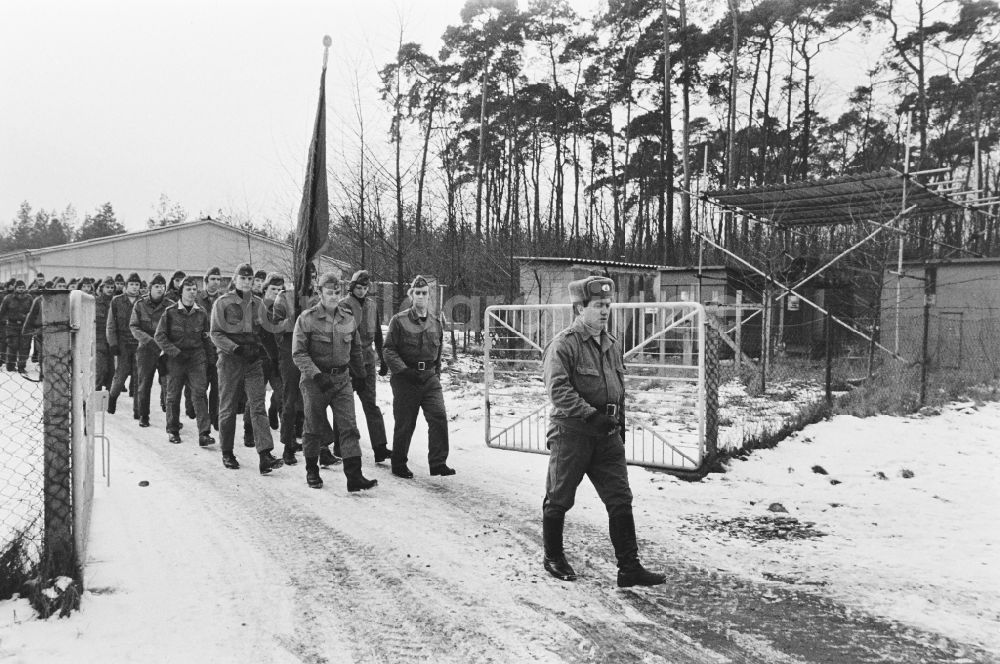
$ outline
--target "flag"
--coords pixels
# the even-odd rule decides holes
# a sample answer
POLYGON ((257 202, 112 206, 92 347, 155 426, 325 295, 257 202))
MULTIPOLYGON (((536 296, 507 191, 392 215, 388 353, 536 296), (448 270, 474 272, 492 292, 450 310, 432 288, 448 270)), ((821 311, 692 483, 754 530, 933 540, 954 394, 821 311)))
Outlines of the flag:
POLYGON ((319 100, 312 138, 308 154, 308 159, 301 203, 298 216, 293 252, 293 263, 296 300, 305 295, 308 288, 306 267, 316 256, 327 242, 329 227, 328 195, 326 165, 325 110, 325 88, 326 58, 321 74, 319 100))

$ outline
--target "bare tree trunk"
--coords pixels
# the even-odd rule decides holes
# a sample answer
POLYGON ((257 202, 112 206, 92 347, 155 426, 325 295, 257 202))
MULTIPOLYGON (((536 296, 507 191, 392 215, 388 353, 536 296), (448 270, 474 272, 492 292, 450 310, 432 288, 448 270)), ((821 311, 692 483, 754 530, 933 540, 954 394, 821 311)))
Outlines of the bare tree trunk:
POLYGON ((728 118, 727 166, 726 186, 731 188, 736 186, 735 155, 736 109, 736 96, 738 73, 739 19, 739 0, 728 0, 732 21, 731 73, 730 71, 728 118))
POLYGON ((681 221, 682 225, 681 238, 682 264, 688 265, 691 257, 691 241, 692 229, 690 192, 691 188, 690 148, 690 67, 687 52, 687 29, 686 0, 679 0, 679 15, 683 41, 681 47, 683 54, 682 111, 682 154, 683 188, 681 196, 681 221))
POLYGON ((487 91, 488 75, 489 68, 488 64, 483 73, 481 99, 478 154, 476 170, 477 189, 476 198, 476 224, 475 229, 477 239, 482 237, 482 206, 483 170, 485 138, 485 107, 487 91))

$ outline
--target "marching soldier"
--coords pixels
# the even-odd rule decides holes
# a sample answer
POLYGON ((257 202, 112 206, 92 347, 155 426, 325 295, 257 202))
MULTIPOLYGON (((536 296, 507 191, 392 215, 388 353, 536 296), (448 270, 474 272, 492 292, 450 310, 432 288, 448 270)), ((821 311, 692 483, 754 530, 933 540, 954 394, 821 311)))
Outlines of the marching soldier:
POLYGON ((237 267, 233 280, 233 289, 217 298, 211 314, 210 337, 218 352, 217 369, 220 389, 219 425, 224 467, 237 470, 240 466, 233 452, 238 401, 244 393, 251 412, 253 432, 259 459, 259 471, 263 475, 283 466, 282 460, 272 456, 273 445, 264 404, 265 392, 262 363, 263 351, 258 337, 261 333, 260 316, 262 302, 249 291, 254 273, 249 265, 244 263, 237 267))
POLYGON ((95 311, 96 365, 95 371, 96 389, 110 389, 115 371, 114 357, 110 351, 107 338, 106 327, 109 309, 115 290, 114 277, 108 276, 100 283, 99 290, 95 298, 95 311))
POLYGON ((425 278, 418 274, 412 281, 408 294, 411 300, 411 307, 395 315, 390 321, 383 349, 383 356, 392 374, 390 381, 393 394, 394 434, 391 457, 392 474, 405 479, 414 478, 407 465, 409 445, 415 428, 418 414, 422 408, 429 427, 428 446, 428 459, 430 474, 444 476, 455 475, 455 470, 446 465, 449 448, 447 417, 440 379, 443 328, 437 317, 429 311, 429 286, 425 278))
MULTIPOLYGON (((7 342, 6 323, 4 319, 0 317, 0 371, 6 368, 6 354, 7 342)), ((0 286, 0 307, 9 294, 13 293, 16 279, 11 279, 0 286)))
POLYGON ((180 444, 180 401, 183 388, 187 386, 193 402, 199 434, 199 446, 213 445, 215 441, 210 435, 211 425, 206 397, 206 367, 210 341, 210 315, 196 303, 197 283, 193 278, 183 278, 178 302, 167 307, 159 321, 154 336, 155 342, 167 356, 167 371, 169 378, 166 401, 167 405, 167 422, 166 427, 169 443, 180 444))
MULTIPOLYGON (((149 427, 150 397, 153 377, 158 367, 162 351, 153 338, 160 319, 166 309, 172 302, 165 297, 166 281, 162 274, 156 272, 151 278, 149 284, 149 294, 139 299, 134 305, 129 324, 130 331, 138 343, 136 354, 136 368, 138 379, 138 390, 137 397, 139 413, 139 427, 149 427)), ((161 396, 166 394, 167 380, 161 365, 159 373, 159 381, 161 396)))
MULTIPOLYGON (((138 342, 132 334, 129 326, 133 309, 139 298, 141 280, 138 274, 134 272, 129 275, 123 292, 112 299, 107 316, 106 333, 109 349, 117 359, 116 368, 109 396, 107 412, 113 415, 116 411, 117 400, 124 388, 126 380, 130 379, 135 384, 136 366, 136 354, 138 342)), ((138 399, 133 399, 133 418, 139 419, 138 399)))
MULTIPOLYGON (((214 344, 207 349, 206 368, 206 380, 208 387, 207 398, 211 423, 218 431, 219 397, 219 387, 217 367, 217 352, 214 344)), ((200 307, 208 313, 210 318, 215 302, 222 293, 222 282, 221 271, 219 267, 213 266, 206 273, 204 279, 203 290, 198 293, 196 300, 200 307)))
POLYGON ((30 349, 31 335, 23 335, 23 327, 32 306, 33 298, 27 291, 26 285, 23 280, 17 279, 14 284, 13 292, 5 296, 0 306, 0 323, 5 326, 4 332, 6 340, 6 370, 11 371, 25 372, 30 349))
POLYGON ((357 393, 365 414, 367 427, 376 463, 390 458, 392 452, 387 446, 385 427, 382 413, 376 402, 376 360, 382 362, 383 342, 381 326, 377 320, 376 301, 369 297, 370 277, 366 270, 358 270, 352 277, 348 285, 348 293, 340 302, 341 306, 350 308, 357 325, 363 351, 366 371, 364 389, 357 393))
POLYGON ((300 386, 306 419, 303 438, 307 483, 311 488, 322 488, 322 480, 319 474, 319 454, 321 445, 330 441, 332 434, 326 415, 327 406, 332 407, 334 420, 341 433, 341 445, 348 492, 371 489, 378 482, 363 477, 358 431, 355 421, 352 387, 363 392, 365 367, 359 333, 350 309, 338 305, 341 294, 339 278, 334 273, 326 273, 319 278, 320 302, 302 313, 294 324, 292 359, 301 373, 300 386))
POLYGON ((173 274, 167 287, 165 297, 175 303, 180 301, 182 285, 187 276, 185 272, 181 270, 177 270, 173 274))
POLYGON ((618 562, 618 587, 649 586, 665 583, 665 576, 645 569, 639 561, 630 489, 624 450, 624 363, 622 346, 606 329, 614 294, 614 283, 611 279, 594 276, 571 282, 568 289, 577 316, 572 324, 553 338, 543 354, 544 383, 552 405, 547 441, 550 453, 543 512, 544 567, 553 577, 569 581, 576 580, 576 574, 566 559, 563 548, 564 515, 574 504, 576 490, 585 475, 590 478, 609 515, 609 531, 618 562))
POLYGON ((124 293, 126 285, 125 279, 120 273, 115 275, 115 295, 119 295, 124 293))

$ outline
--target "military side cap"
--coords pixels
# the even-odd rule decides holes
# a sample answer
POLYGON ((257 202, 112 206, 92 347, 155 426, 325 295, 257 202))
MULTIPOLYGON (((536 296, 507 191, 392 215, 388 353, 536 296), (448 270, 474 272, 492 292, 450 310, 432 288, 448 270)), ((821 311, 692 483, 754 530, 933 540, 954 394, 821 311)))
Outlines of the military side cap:
POLYGON ((258 279, 265 280, 267 277, 267 272, 263 270, 257 270, 253 276, 254 279, 258 279))
POLYGON ((272 286, 284 287, 284 279, 282 275, 276 273, 272 273, 267 275, 262 286, 265 288, 272 286))
POLYGON ((251 266, 247 263, 241 263, 235 270, 234 275, 237 276, 254 277, 254 272, 251 266))
POLYGON ((615 291, 614 283, 610 278, 595 276, 590 276, 582 279, 570 282, 569 287, 570 298, 573 303, 578 303, 587 304, 591 299, 598 298, 613 298, 615 291))
POLYGON ((114 281, 117 282, 125 283, 125 280, 121 273, 115 274, 114 281))
POLYGON ((101 286, 108 285, 114 285, 115 281, 114 277, 109 275, 102 280, 101 285, 101 286))
POLYGON ((427 279, 420 275, 416 275, 413 279, 410 286, 412 288, 420 288, 427 287, 428 283, 427 279))
POLYGON ((181 270, 177 270, 173 274, 171 278, 171 283, 179 279, 183 279, 187 276, 185 272, 181 270))
POLYGON ((350 282, 350 288, 352 289, 356 286, 366 286, 370 285, 370 276, 367 270, 362 269, 355 272, 352 276, 350 282))
POLYGON ((180 288, 183 289, 189 286, 194 286, 197 290, 198 284, 197 279, 192 276, 186 276, 183 280, 180 288))
POLYGON ((20 287, 25 287, 26 285, 24 281, 19 279, 14 282, 14 286, 15 288, 20 287))
POLYGON ((130 273, 125 283, 131 283, 133 282, 141 284, 142 280, 136 271, 132 273, 130 273))
POLYGON ((334 288, 340 288, 340 278, 333 272, 326 272, 319 277, 317 286, 321 289, 325 287, 334 288))
POLYGON ((149 283, 150 287, 154 285, 160 284, 166 286, 166 280, 164 276, 160 273, 154 273, 151 278, 149 283))
POLYGON ((217 266, 213 266, 207 270, 205 277, 206 282, 210 276, 221 276, 221 269, 217 266))

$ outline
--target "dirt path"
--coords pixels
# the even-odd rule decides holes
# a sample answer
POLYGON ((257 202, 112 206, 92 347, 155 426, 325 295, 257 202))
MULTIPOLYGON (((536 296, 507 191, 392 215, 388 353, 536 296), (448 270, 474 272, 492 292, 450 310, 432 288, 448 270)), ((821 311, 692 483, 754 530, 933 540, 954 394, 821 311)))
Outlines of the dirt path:
MULTIPOLYGON (((247 585, 234 594, 248 598, 249 608, 240 618, 253 638, 253 650, 271 661, 334 662, 393 662, 416 661, 479 662, 567 661, 572 662, 1000 662, 989 654, 937 636, 852 612, 817 593, 775 584, 762 585, 689 565, 665 544, 642 542, 645 561, 668 572, 668 585, 652 590, 618 590, 614 585, 613 558, 600 515, 581 513, 567 530, 567 548, 582 578, 573 584, 555 582, 542 571, 537 496, 518 482, 487 481, 471 455, 463 472, 453 478, 431 478, 416 464, 417 480, 401 481, 366 456, 365 473, 381 482, 373 491, 348 495, 339 467, 323 471, 326 487, 318 492, 305 486, 303 464, 262 477, 255 470, 253 450, 236 449, 245 467, 237 472, 222 469, 217 448, 198 449, 190 433, 182 446, 168 445, 155 415, 153 428, 142 430, 123 418, 109 418, 109 431, 116 448, 116 482, 130 482, 144 472, 168 486, 178 514, 197 512, 195 527, 209 531, 195 555, 228 561, 226 583, 247 585), (260 612, 261 598, 272 597, 273 606, 260 612)), ((164 526, 132 524, 138 545, 122 555, 142 556, 142 544, 165 548, 191 537, 172 532, 174 516, 161 511, 156 517, 164 526)), ((159 565, 178 554, 167 550, 158 555, 159 565)), ((193 584, 219 582, 190 579, 193 584)))

